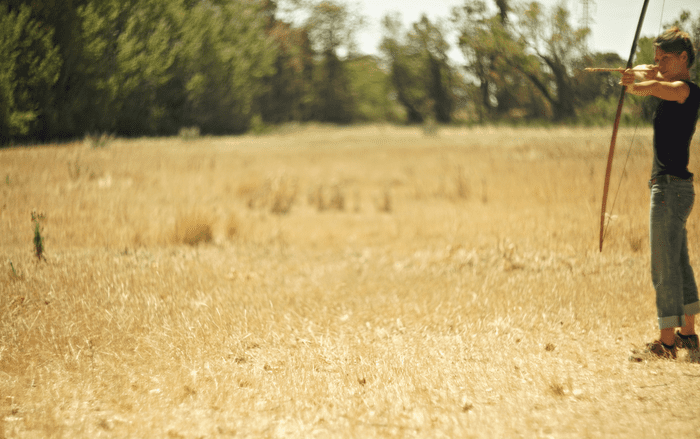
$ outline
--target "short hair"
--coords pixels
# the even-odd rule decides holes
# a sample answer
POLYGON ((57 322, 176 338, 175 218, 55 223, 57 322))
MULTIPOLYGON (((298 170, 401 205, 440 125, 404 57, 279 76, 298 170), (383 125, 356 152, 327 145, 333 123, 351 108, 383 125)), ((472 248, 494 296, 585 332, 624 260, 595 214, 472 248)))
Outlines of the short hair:
POLYGON ((687 63, 688 67, 692 66, 695 60, 695 49, 688 33, 680 30, 677 26, 674 26, 666 30, 666 31, 654 40, 654 46, 658 47, 665 52, 672 53, 678 55, 685 51, 688 57, 687 63))

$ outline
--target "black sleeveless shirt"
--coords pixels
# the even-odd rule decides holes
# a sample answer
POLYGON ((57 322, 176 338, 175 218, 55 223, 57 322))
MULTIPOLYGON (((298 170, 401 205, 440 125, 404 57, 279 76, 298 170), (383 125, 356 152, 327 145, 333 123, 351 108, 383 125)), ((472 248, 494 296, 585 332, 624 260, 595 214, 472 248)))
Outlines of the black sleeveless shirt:
POLYGON ((651 179, 664 175, 672 175, 686 180, 694 175, 688 171, 690 143, 696 127, 700 105, 700 87, 688 80, 683 80, 690 88, 690 94, 683 104, 677 102, 661 100, 657 107, 653 118, 654 138, 653 143, 654 155, 651 179))

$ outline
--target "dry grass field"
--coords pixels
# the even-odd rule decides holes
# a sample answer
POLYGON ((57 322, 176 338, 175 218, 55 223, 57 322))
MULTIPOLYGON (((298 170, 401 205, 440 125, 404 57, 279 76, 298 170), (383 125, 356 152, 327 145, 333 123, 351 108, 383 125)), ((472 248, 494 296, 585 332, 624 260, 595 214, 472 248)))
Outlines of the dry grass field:
MULTIPOLYGON (((647 236, 651 130, 620 130, 609 207, 621 182, 603 254, 598 253, 598 220, 610 129, 444 128, 430 137, 419 128, 376 127, 328 128, 311 126, 286 129, 268 135, 222 138, 113 140, 95 149, 84 143, 0 149, 0 438, 248 438, 317 437, 321 438, 700 437, 700 367, 683 355, 676 361, 628 362, 629 352, 657 336, 647 236), (45 259, 34 256, 32 211, 45 216, 38 223, 45 259), (623 176, 621 168, 629 145, 634 144, 623 176)), ((700 268, 700 220, 695 212, 688 221, 692 261, 700 268)), ((691 170, 700 171, 699 142, 694 141, 691 170)))

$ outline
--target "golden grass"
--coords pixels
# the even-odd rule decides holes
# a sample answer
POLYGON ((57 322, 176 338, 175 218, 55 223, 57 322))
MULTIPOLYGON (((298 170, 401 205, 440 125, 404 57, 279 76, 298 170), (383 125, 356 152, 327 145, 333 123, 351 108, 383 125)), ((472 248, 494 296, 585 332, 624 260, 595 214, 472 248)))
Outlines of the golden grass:
MULTIPOLYGON (((0 150, 0 437, 150 437, 155 438, 246 437, 696 437, 700 428, 700 366, 687 361, 630 363, 628 351, 656 336, 654 296, 649 274, 647 226, 651 131, 639 128, 621 185, 603 255, 597 252, 599 206, 610 129, 443 129, 429 138, 419 129, 386 127, 336 128, 309 127, 260 137, 112 140, 107 147, 93 149, 81 144, 0 150), (33 211, 46 213, 43 228, 46 261, 38 262, 32 252, 33 211), (181 232, 202 224, 210 228, 210 239, 191 246, 181 232)), ((621 131, 611 199, 633 131, 621 131)), ((692 261, 698 265, 699 225, 694 214, 688 222, 692 261)))
MULTIPOLYGON (((201 212, 193 211, 195 212, 181 213, 176 219, 171 242, 174 244, 186 244, 191 246, 195 246, 204 243, 210 243, 213 238, 213 222, 209 216, 201 212)), ((231 235, 231 226, 229 223, 228 230, 228 235, 231 235)))

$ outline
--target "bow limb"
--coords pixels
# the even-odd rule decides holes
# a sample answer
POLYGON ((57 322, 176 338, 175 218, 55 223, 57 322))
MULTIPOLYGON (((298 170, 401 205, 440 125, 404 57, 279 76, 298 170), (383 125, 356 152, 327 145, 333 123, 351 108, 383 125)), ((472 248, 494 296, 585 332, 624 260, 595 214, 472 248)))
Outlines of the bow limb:
MULTIPOLYGON (((608 193, 615 146, 619 124, 627 87, 623 85, 619 100, 608 154, 602 202, 600 225, 600 237, 599 246, 600 252, 602 252, 606 223, 605 218, 608 193)), ((649 0, 644 0, 644 2, 638 23, 635 35, 627 65, 627 69, 631 68, 633 63, 639 37, 648 5, 649 0)))

